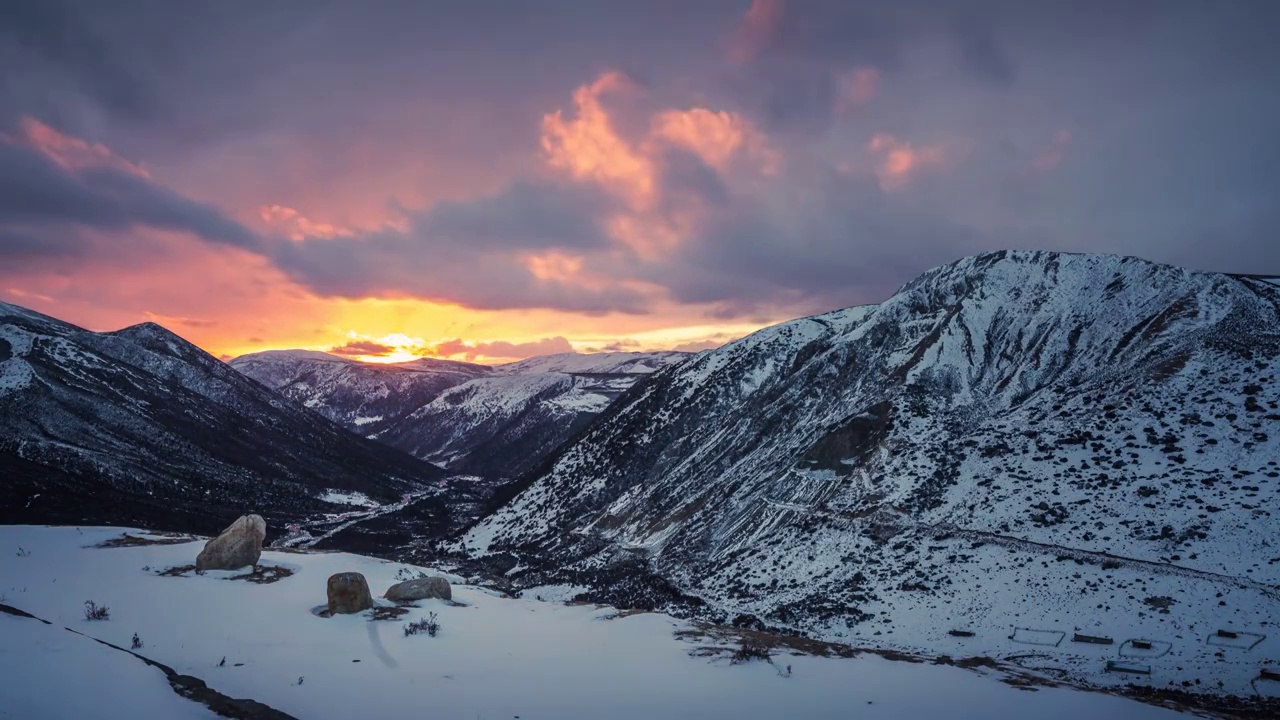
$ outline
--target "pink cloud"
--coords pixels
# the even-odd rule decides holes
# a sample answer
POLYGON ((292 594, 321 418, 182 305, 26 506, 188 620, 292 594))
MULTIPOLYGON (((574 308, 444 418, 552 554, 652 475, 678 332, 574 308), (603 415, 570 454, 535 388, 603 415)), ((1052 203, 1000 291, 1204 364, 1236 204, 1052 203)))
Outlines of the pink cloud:
MULTIPOLYGON (((757 172, 766 175, 776 174, 782 155, 772 148, 765 135, 740 114, 701 107, 644 111, 639 138, 629 139, 618 132, 618 125, 629 118, 607 108, 601 100, 612 94, 626 94, 635 100, 641 92, 624 74, 606 71, 591 83, 578 87, 573 95, 574 112, 571 117, 559 110, 543 117, 541 142, 546 162, 554 169, 566 172, 575 180, 596 184, 624 202, 624 209, 604 219, 603 224, 613 241, 647 261, 662 257, 695 230, 703 210, 692 197, 672 198, 664 195, 660 174, 671 146, 691 151, 727 179, 738 176, 738 159, 746 159, 757 172)), ((564 279, 572 276, 579 285, 583 281, 582 264, 559 257, 538 257, 529 258, 526 265, 537 279, 564 279)))
POLYGON ((131 162, 118 155, 105 145, 98 143, 91 143, 80 138, 65 134, 34 118, 26 117, 20 123, 18 128, 20 135, 16 138, 3 138, 10 141, 18 141, 38 151, 63 168, 71 171, 94 167, 109 167, 145 178, 150 178, 149 172, 141 166, 131 162))
POLYGON ((1064 159, 1065 152, 1072 141, 1072 134, 1066 130, 1060 130, 1055 135, 1050 144, 1037 155, 1032 165, 1033 169, 1039 172, 1046 172, 1057 168, 1064 159))
POLYGON ((947 159, 942 145, 915 146, 909 142, 899 140, 891 135, 882 133, 874 135, 867 145, 867 150, 877 159, 876 174, 881 188, 887 191, 900 189, 909 183, 913 175, 924 169, 941 167, 947 159))
POLYGON ((754 0, 735 29, 728 42, 728 59, 735 64, 742 64, 754 58, 767 48, 782 19, 783 11, 782 0, 754 0))
POLYGON ((602 97, 610 93, 625 92, 633 88, 627 76, 617 72, 606 72, 591 84, 579 87, 574 94, 575 116, 567 119, 560 110, 543 117, 541 144, 548 162, 553 167, 565 170, 577 179, 589 179, 599 183, 629 200, 633 207, 643 208, 651 203, 655 189, 655 169, 650 159, 638 151, 619 135, 609 114, 602 104, 602 97))
POLYGON ((303 215, 297 209, 277 204, 260 206, 259 216, 269 227, 283 233, 292 240, 300 241, 308 237, 330 238, 342 236, 350 236, 354 234, 351 230, 328 223, 316 222, 303 215))
POLYGON ((723 171, 740 152, 744 152, 753 158, 763 172, 770 174, 776 172, 779 159, 778 153, 770 147, 764 135, 739 114, 725 111, 718 112, 699 107, 686 110, 667 110, 655 115, 652 120, 652 135, 687 149, 698 155, 709 165, 723 171))
POLYGON ((389 355, 395 351, 394 347, 373 341, 365 340, 353 340, 341 345, 330 348, 327 352, 337 355, 348 357, 381 356, 389 355))
POLYGON ((468 360, 484 359, 489 360, 517 360, 540 355, 571 353, 575 350, 565 337, 551 337, 529 342, 519 342, 497 341, 475 343, 458 339, 447 341, 434 346, 435 354, 441 357, 463 357, 468 360))
POLYGON ((846 113, 857 107, 864 105, 876 96, 882 75, 876 67, 863 66, 839 77, 837 83, 836 112, 841 113, 846 113))

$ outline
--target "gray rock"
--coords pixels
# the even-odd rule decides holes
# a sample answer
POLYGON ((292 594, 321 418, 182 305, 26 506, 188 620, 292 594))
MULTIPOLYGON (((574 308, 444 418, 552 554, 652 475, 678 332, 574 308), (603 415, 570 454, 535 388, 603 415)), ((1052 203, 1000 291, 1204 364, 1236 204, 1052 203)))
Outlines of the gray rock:
POLYGON ((350 614, 359 612, 373 607, 373 601, 366 578, 362 574, 354 572, 346 572, 333 575, 327 581, 328 610, 332 614, 350 614))
POLYGON ((252 514, 240 517, 216 537, 208 541, 196 559, 196 570, 201 571, 215 569, 232 570, 256 565, 261 555, 262 545, 266 535, 266 522, 260 515, 252 514))
POLYGON ((400 582, 390 587, 383 596, 389 600, 398 602, 434 598, 451 600, 451 587, 448 581, 442 577, 426 577, 400 582))

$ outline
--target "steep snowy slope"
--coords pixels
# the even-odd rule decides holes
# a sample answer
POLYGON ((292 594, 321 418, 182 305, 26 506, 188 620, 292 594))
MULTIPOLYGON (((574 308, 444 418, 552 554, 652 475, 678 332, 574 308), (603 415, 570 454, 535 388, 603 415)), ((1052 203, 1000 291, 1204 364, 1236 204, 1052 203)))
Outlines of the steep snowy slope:
POLYGON ((522 473, 575 434, 639 379, 688 356, 677 352, 576 354, 572 353, 537 357, 496 367, 430 359, 390 365, 366 364, 322 353, 292 350, 256 353, 231 360, 232 367, 355 431, 457 472, 499 479, 522 473))
MULTIPOLYGON (((463 538, 472 554, 512 553, 521 565, 510 575, 518 585, 567 580, 596 585, 595 596, 643 602, 634 575, 646 571, 729 617, 739 613, 831 638, 870 638, 907 647, 954 647, 954 627, 1088 629, 1100 634, 1136 633, 1171 640, 1188 681, 1211 678, 1215 657, 1198 649, 1217 626, 1266 633, 1280 612, 1280 466, 1280 288, 1256 279, 1197 273, 1129 258, 1002 251, 928 271, 882 304, 784 323, 664 371, 606 413, 581 439, 524 481, 528 488, 463 538)), ((1066 651, 1045 662, 1074 673, 1097 667, 1066 651)))
POLYGON ((403 417, 433 400, 446 389, 492 372, 488 366, 443 360, 425 359, 404 363, 384 365, 360 362, 321 352, 293 350, 259 352, 230 360, 231 367, 359 434, 369 436, 396 425, 403 417))
POLYGON ((246 509, 279 519, 336 508, 320 499, 330 490, 354 491, 389 501, 440 477, 439 470, 402 453, 351 434, 317 414, 301 409, 159 326, 148 323, 109 333, 94 333, 15 306, 0 304, 0 520, 119 523, 146 522, 157 527, 214 531, 246 509))

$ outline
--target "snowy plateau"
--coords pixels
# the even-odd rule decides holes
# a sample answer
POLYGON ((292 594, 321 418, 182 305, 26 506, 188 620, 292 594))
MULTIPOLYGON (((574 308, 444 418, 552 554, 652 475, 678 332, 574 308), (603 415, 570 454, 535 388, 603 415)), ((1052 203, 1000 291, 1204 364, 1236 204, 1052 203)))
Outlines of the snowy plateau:
POLYGON ((102 720, 149 718, 217 718, 208 706, 175 693, 164 671, 143 662, 144 657, 179 675, 200 680, 225 698, 255 701, 255 718, 520 718, 524 720, 698 718, 974 718, 1006 717, 1159 719, 1179 716, 1173 711, 1106 694, 1088 693, 986 665, 972 668, 866 653, 847 658, 801 654, 779 647, 770 659, 734 664, 722 641, 689 622, 656 613, 626 613, 602 606, 505 597, 492 590, 455 582, 453 601, 422 600, 396 620, 374 620, 371 613, 319 618, 312 609, 324 604, 326 577, 341 570, 363 572, 377 593, 420 568, 343 553, 263 552, 262 566, 287 568, 292 574, 274 583, 246 582, 230 571, 167 576, 165 570, 191 563, 202 543, 113 528, 0 527, 0 547, 23 547, 27 555, 0 554, 0 604, 36 618, 0 612, 0 718, 96 718, 102 720), (439 636, 405 635, 402 626, 433 613, 438 616, 439 636), (83 604, 88 598, 110 610, 108 620, 86 621, 83 604), (119 547, 97 547, 126 536, 136 539, 119 547), (149 538, 168 544, 134 545, 149 538))

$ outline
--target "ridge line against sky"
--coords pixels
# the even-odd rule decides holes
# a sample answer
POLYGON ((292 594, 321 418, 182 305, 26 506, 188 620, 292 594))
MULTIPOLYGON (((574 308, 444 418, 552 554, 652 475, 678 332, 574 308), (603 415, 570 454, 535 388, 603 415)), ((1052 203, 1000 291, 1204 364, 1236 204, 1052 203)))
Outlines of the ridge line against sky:
POLYGON ((1268 35, 1280 11, 1267 2, 1078 2, 1067 8, 999 0, 860 2, 780 0, 582 4, 560 0, 524 6, 490 0, 453 6, 408 2, 234 2, 195 7, 140 0, 112 3, 18 0, 0 10, 0 298, 98 330, 153 319, 220 356, 295 346, 380 362, 426 356, 498 362, 549 352, 711 347, 780 320, 881 300, 920 271, 978 252, 1008 247, 1127 254, 1204 270, 1279 273, 1280 97, 1269 89, 1280 72, 1280 50, 1268 35))

